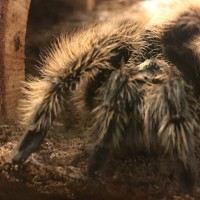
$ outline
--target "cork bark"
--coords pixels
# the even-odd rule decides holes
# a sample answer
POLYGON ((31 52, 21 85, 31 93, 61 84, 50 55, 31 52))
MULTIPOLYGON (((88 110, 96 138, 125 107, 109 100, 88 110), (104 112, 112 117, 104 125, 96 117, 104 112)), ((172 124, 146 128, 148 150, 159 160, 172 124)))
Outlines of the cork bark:
POLYGON ((23 81, 25 76, 24 71, 24 59, 25 37, 27 20, 30 2, 30 0, 1 0, 0 3, 0 119, 2 120, 6 118, 15 118, 17 113, 16 109, 18 100, 20 95, 20 91, 21 81, 23 81))

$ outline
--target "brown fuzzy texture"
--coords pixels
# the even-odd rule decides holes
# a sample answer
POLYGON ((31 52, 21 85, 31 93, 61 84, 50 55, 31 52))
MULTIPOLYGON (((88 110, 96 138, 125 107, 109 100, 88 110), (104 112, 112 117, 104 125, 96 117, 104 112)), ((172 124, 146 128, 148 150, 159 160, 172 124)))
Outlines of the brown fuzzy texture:
MULTIPOLYGON (((70 83, 69 86, 63 86, 65 90, 73 91, 75 89, 71 89, 72 85, 78 89, 78 85, 84 78, 88 79, 92 79, 99 70, 104 69, 111 69, 114 67, 109 64, 109 59, 116 54, 113 50, 117 47, 123 48, 123 46, 127 46, 132 51, 136 51, 135 47, 142 46, 142 42, 139 36, 142 27, 140 23, 132 19, 120 19, 102 23, 100 23, 85 30, 83 30, 71 36, 62 35, 52 46, 52 48, 46 51, 47 56, 42 59, 40 71, 41 73, 42 79, 30 77, 28 81, 25 84, 23 91, 25 98, 23 98, 19 107, 20 115, 20 122, 24 125, 29 125, 32 118, 34 118, 35 112, 38 105, 43 104, 41 100, 46 99, 51 105, 54 98, 50 95, 52 87, 57 84, 59 84, 66 79, 72 79, 73 83, 70 83), (77 81, 73 80, 74 76, 79 76, 77 81), (124 28, 124 24, 126 21, 126 28, 124 28)), ((54 102, 62 105, 63 104, 60 102, 54 102)), ((55 113, 55 114, 59 113, 59 109, 55 113)))
POLYGON ((119 148, 125 144, 133 150, 139 149, 156 150, 160 149, 165 153, 170 156, 182 191, 186 193, 192 193, 195 187, 197 170, 194 152, 194 135, 199 132, 198 121, 199 106, 196 100, 200 94, 199 79, 198 73, 199 67, 198 43, 200 34, 200 3, 196 1, 185 1, 175 5, 156 19, 150 19, 148 23, 135 19, 129 18, 113 20, 102 22, 79 32, 70 37, 61 36, 56 43, 52 45, 52 49, 47 51, 47 55, 42 59, 41 78, 32 78, 24 84, 24 99, 22 99, 20 108, 21 112, 20 121, 27 126, 26 133, 17 147, 13 157, 13 162, 20 163, 27 159, 30 154, 38 149, 54 120, 65 106, 65 102, 70 100, 75 109, 83 112, 83 118, 88 118, 88 113, 93 117, 92 134, 99 136, 92 153, 88 169, 89 175, 93 176, 96 171, 100 169, 114 149, 119 148))

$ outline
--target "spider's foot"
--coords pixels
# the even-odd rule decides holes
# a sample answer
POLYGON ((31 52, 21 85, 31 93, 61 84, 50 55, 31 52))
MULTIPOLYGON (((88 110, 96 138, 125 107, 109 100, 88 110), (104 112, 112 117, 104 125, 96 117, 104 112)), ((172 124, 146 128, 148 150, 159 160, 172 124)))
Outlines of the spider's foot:
MULTIPOLYGON (((175 169, 178 181, 180 185, 181 192, 187 194, 193 195, 196 186, 197 180, 197 174, 198 176, 197 170, 196 163, 194 158, 191 158, 188 164, 185 167, 185 164, 177 158, 175 161, 174 166, 175 164, 175 169)), ((192 155, 191 157, 193 157, 192 155)))
POLYGON ((11 157, 12 162, 15 164, 21 164, 27 160, 27 159, 31 154, 32 153, 39 149, 41 142, 42 144, 43 139, 43 135, 39 132, 32 131, 28 130, 24 135, 20 142, 14 151, 11 157))
POLYGON ((88 170, 88 176, 92 178, 95 177, 96 172, 102 169, 102 168, 105 164, 108 159, 108 155, 110 150, 106 145, 99 144, 95 146, 92 154, 89 161, 88 170))

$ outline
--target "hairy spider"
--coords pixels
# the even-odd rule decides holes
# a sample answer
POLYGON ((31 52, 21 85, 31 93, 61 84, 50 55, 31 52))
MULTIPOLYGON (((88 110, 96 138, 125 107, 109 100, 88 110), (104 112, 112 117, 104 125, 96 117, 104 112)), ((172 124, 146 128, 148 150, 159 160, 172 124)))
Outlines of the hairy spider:
POLYGON ((92 129, 93 133, 99 136, 93 150, 88 167, 88 173, 91 177, 105 162, 111 149, 118 147, 123 143, 130 145, 132 149, 141 148, 152 149, 150 148, 162 149, 171 159, 182 191, 186 193, 192 193, 195 187, 197 174, 196 159, 194 153, 194 134, 198 133, 199 107, 197 100, 200 94, 200 83, 198 74, 200 70, 199 61, 200 23, 200 3, 196 1, 186 1, 173 6, 169 11, 145 23, 137 19, 129 18, 112 20, 99 23, 70 37, 62 36, 53 46, 43 61, 43 66, 41 70, 41 78, 30 78, 23 87, 24 97, 21 103, 21 115, 23 123, 27 126, 27 130, 18 145, 12 157, 13 163, 23 163, 31 153, 36 151, 46 136, 48 130, 55 118, 64 107, 64 102, 70 98, 78 109, 83 108, 92 115, 94 120, 92 129))

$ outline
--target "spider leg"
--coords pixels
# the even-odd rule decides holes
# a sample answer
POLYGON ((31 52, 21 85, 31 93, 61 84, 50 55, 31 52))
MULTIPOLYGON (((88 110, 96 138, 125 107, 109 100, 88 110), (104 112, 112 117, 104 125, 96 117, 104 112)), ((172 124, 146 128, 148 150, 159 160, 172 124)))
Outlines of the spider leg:
MULTIPOLYGON (((121 67, 121 63, 122 57, 126 63, 133 50, 134 53, 134 46, 140 42, 134 40, 133 35, 139 34, 139 26, 137 30, 135 24, 134 28, 130 28, 132 23, 130 22, 125 25, 131 29, 126 32, 122 26, 115 30, 111 33, 108 31, 102 35, 97 35, 98 31, 102 32, 101 26, 96 30, 89 30, 79 34, 80 35, 70 39, 63 37, 53 46, 48 55, 43 61, 43 67, 41 70, 41 74, 42 78, 33 78, 25 83, 25 87, 23 88, 24 96, 20 107, 24 123, 27 127, 24 135, 14 151, 12 157, 12 161, 15 163, 22 163, 28 158, 31 153, 39 149, 40 145, 46 137, 47 132, 51 125, 54 119, 64 107, 64 103, 71 95, 73 91, 80 87, 83 79, 91 80, 95 81, 95 77, 100 73, 104 74, 104 71, 109 74, 114 70, 121 67), (117 36, 118 30, 122 35, 117 36)), ((102 28, 106 30, 106 26, 102 28)))
POLYGON ((111 151, 113 147, 120 147, 120 142, 124 141, 124 136, 129 120, 129 112, 131 108, 133 103, 138 97, 138 92, 135 84, 128 79, 128 75, 124 73, 117 71, 113 71, 110 76, 106 83, 105 88, 103 95, 102 103, 93 110, 94 118, 93 132, 98 135, 98 140, 92 152, 90 159, 88 168, 88 172, 89 176, 93 176, 95 172, 99 170, 106 162, 111 151))
POLYGON ((27 88, 25 88, 25 92, 26 98, 22 104, 23 112, 30 111, 26 114, 29 114, 28 118, 29 118, 27 130, 21 140, 14 152, 12 159, 13 162, 16 163, 24 162, 32 152, 36 151, 46 136, 48 130, 52 123, 54 119, 63 108, 64 110, 64 103, 67 98, 71 95, 71 91, 75 90, 79 83, 81 78, 86 74, 92 78, 100 71, 105 67, 111 70, 112 68, 106 60, 103 66, 100 65, 104 62, 99 63, 100 67, 84 66, 83 67, 83 63, 71 72, 66 72, 65 77, 58 77, 54 78, 50 77, 45 77, 41 80, 37 80, 35 79, 28 83, 27 83, 27 88), (36 95, 37 100, 34 100, 36 95), (24 110, 23 105, 25 108, 24 110), (27 104, 30 103, 30 105, 27 104))
POLYGON ((194 135, 198 129, 197 118, 195 112, 195 103, 191 95, 189 86, 187 86, 181 78, 171 78, 168 80, 155 90, 152 95, 149 96, 149 105, 146 107, 147 111, 147 117, 145 121, 147 127, 149 131, 153 134, 157 131, 157 136, 158 142, 167 154, 171 155, 174 167, 181 190, 185 193, 193 194, 197 179, 197 171, 196 160, 194 152, 194 135))

